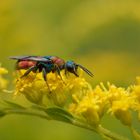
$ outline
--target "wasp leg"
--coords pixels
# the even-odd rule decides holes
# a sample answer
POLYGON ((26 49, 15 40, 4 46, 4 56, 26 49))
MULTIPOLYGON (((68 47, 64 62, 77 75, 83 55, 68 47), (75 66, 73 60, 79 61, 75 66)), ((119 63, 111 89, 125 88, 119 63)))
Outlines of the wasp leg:
POLYGON ((71 72, 77 77, 79 77, 79 76, 75 71, 71 72))
POLYGON ((22 78, 26 76, 32 71, 37 69, 37 67, 35 66, 33 66, 29 68, 20 78, 22 78))
POLYGON ((63 79, 60 72, 60 67, 59 69, 58 65, 55 65, 56 69, 57 72, 64 84, 66 84, 63 79))
POLYGON ((78 73, 77 75, 77 70, 75 66, 74 65, 72 73, 77 77, 79 77, 78 73))
POLYGON ((37 76, 37 72, 38 68, 34 69, 33 71, 35 74, 33 78, 32 82, 34 82, 37 76))
POLYGON ((49 85, 47 81, 47 74, 45 68, 42 68, 42 74, 43 78, 47 85, 49 91, 51 94, 51 91, 49 85))
POLYGON ((64 68, 65 74, 67 79, 68 77, 68 73, 69 75, 68 70, 66 66, 66 64, 65 63, 64 68))

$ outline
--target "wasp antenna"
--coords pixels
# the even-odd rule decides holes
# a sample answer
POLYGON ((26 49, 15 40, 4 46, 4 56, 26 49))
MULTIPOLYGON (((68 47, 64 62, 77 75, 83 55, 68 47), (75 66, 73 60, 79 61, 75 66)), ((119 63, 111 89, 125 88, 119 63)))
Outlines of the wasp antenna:
POLYGON ((76 65, 78 66, 83 70, 89 75, 92 77, 94 76, 90 71, 81 65, 79 64, 76 65))

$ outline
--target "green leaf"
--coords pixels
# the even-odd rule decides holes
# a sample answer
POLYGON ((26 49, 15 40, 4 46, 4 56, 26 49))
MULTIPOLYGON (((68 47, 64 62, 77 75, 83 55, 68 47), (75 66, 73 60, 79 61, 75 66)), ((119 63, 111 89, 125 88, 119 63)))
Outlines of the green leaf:
POLYGON ((4 99, 4 103, 7 103, 4 105, 8 105, 8 107, 11 107, 17 109, 24 109, 26 108, 16 103, 5 100, 4 99))
POLYGON ((60 108, 54 108, 56 107, 52 108, 49 108, 44 111, 52 118, 52 119, 65 122, 72 123, 74 118, 73 117, 70 113, 60 108))
POLYGON ((39 105, 33 105, 29 108, 34 109, 40 111, 46 111, 47 108, 39 105))

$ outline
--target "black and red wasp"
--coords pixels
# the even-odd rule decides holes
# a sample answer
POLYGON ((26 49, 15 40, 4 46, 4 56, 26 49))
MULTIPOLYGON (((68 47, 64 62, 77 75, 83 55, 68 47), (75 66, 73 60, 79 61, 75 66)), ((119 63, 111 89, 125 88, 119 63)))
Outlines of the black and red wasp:
POLYGON ((43 73, 42 74, 44 80, 47 84, 47 85, 49 89, 49 86, 47 82, 47 74, 51 72, 57 72, 58 74, 61 78, 62 79, 60 72, 62 70, 66 71, 65 72, 66 75, 68 71, 69 72, 74 74, 74 75, 78 77, 79 76, 77 72, 78 67, 79 67, 89 75, 92 77, 93 77, 93 74, 87 69, 81 65, 76 63, 75 62, 71 60, 65 61, 62 59, 56 56, 13 56, 9 58, 11 59, 15 59, 17 60, 16 67, 17 70, 23 69, 27 70, 21 77, 21 78, 27 76, 31 71, 35 73, 38 71, 43 73))

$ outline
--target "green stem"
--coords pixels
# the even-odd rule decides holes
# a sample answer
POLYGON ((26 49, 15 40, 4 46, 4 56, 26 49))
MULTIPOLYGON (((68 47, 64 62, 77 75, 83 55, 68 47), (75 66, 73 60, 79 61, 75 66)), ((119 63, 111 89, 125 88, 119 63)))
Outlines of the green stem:
POLYGON ((132 134, 135 139, 136 140, 140 140, 140 135, 137 131, 137 129, 136 131, 133 127, 129 127, 132 134))
POLYGON ((100 124, 98 127, 98 131, 102 134, 114 140, 130 140, 128 138, 124 137, 110 131, 110 130, 103 128, 100 124))
POLYGON ((118 140, 130 140, 128 138, 124 137, 112 132, 109 130, 104 128, 100 125, 96 127, 93 127, 89 125, 88 126, 86 122, 82 122, 81 120, 77 119, 75 119, 72 123, 73 125, 87 129, 95 132, 99 134, 103 137, 107 139, 118 140))
MULTIPOLYGON (((90 130, 95 132, 99 134, 105 138, 107 139, 114 140, 129 140, 129 139, 118 135, 118 134, 112 132, 107 129, 104 128, 100 125, 96 127, 90 126, 92 125, 87 125, 87 123, 82 120, 82 121, 78 119, 74 119, 72 123, 70 123, 76 126, 90 130)), ((3 112, 7 115, 10 114, 20 114, 27 115, 36 116, 44 119, 51 120, 53 120, 46 114, 41 113, 26 109, 7 109, 3 112)))
POLYGON ((89 125, 85 122, 82 121, 78 119, 74 119, 72 123, 73 125, 83 128, 93 131, 97 133, 98 133, 97 129, 89 125))

